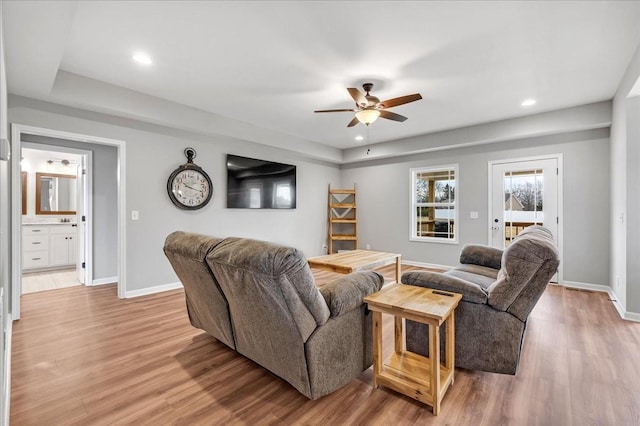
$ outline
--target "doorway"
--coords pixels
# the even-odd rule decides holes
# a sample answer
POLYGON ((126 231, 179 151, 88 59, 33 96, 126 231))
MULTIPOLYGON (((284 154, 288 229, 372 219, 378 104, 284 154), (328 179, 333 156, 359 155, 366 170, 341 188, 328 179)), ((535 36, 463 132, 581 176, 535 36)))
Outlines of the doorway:
MULTIPOLYGON (((501 249, 505 249, 517 235, 527 227, 533 225, 541 225, 550 230, 561 254, 561 222, 560 218, 561 204, 561 168, 562 158, 560 154, 555 156, 489 162, 489 245, 501 249)), ((551 280, 556 282, 561 278, 561 269, 551 280)))
MULTIPOLYGON (((117 281, 117 296, 125 299, 126 289, 125 249, 126 221, 125 205, 126 153, 124 141, 31 126, 12 123, 11 128, 12 152, 21 152, 23 135, 27 135, 71 141, 83 146, 108 146, 115 151, 112 169, 115 177, 115 195, 113 204, 115 208, 113 216, 114 223, 111 235, 115 235, 115 241, 109 253, 115 253, 116 275, 98 283, 94 276, 93 284, 100 284, 117 281)), ((11 264, 11 284, 10 307, 12 321, 20 318, 20 298, 22 291, 21 268, 22 270, 21 195, 20 155, 14 155, 11 159, 11 264)))
POLYGON ((92 152, 68 147, 22 141, 21 157, 22 235, 22 279, 21 294, 31 293, 81 285, 91 285, 92 270, 91 235, 90 227, 92 223, 89 206, 91 205, 91 164, 92 152))

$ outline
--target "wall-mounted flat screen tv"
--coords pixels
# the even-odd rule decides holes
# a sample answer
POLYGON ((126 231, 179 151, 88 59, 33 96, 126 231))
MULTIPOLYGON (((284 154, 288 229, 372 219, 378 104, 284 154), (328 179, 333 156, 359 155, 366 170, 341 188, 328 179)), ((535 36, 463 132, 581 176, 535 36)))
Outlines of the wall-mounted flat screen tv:
POLYGON ((227 154, 227 208, 274 209, 296 209, 296 166, 263 160, 256 159, 227 154))

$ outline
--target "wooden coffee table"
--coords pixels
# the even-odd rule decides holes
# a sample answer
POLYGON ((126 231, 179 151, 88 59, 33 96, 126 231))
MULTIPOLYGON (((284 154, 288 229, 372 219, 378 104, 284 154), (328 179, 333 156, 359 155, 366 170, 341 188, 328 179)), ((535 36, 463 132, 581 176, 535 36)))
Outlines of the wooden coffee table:
POLYGON ((431 406, 434 415, 438 415, 443 396, 454 380, 455 329, 454 318, 454 311, 462 297, 460 294, 401 284, 394 284, 364 298, 373 314, 373 384, 375 388, 382 385, 431 406), (405 350, 405 340, 403 336, 403 318, 429 325, 429 358, 405 350), (382 362, 382 313, 393 315, 395 323, 394 343, 395 351, 386 362, 382 362), (444 365, 440 359, 440 325, 445 321, 446 344, 444 365))
POLYGON ((351 250, 338 253, 309 258, 308 261, 310 267, 345 274, 360 270, 368 270, 395 263, 395 283, 400 282, 401 270, 401 254, 390 253, 367 250, 351 250))

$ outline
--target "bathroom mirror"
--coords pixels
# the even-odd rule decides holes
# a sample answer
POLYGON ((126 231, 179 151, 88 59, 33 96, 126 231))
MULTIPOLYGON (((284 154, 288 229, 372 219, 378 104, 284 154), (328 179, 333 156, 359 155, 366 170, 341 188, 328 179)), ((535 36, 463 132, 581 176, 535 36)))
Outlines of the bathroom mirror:
POLYGON ((35 198, 36 204, 36 215, 47 215, 76 214, 76 201, 77 195, 76 176, 70 175, 47 173, 42 173, 38 172, 36 175, 36 194, 35 198))

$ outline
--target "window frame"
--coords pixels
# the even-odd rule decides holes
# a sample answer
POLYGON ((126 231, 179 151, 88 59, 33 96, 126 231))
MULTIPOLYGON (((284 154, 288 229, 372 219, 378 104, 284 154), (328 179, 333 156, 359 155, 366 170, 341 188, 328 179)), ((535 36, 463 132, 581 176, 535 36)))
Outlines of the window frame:
POLYGON ((460 231, 459 214, 459 199, 460 195, 459 186, 460 177, 459 172, 459 166, 457 163, 447 165, 418 167, 410 169, 410 187, 409 240, 416 242, 432 242, 444 244, 458 244, 460 231), (416 178, 419 173, 432 173, 439 172, 449 173, 453 172, 455 185, 455 197, 453 202, 447 203, 416 203, 416 178), (418 236, 417 227, 417 207, 433 207, 441 206, 452 207, 454 211, 453 220, 455 228, 452 238, 446 238, 431 236, 418 236))

